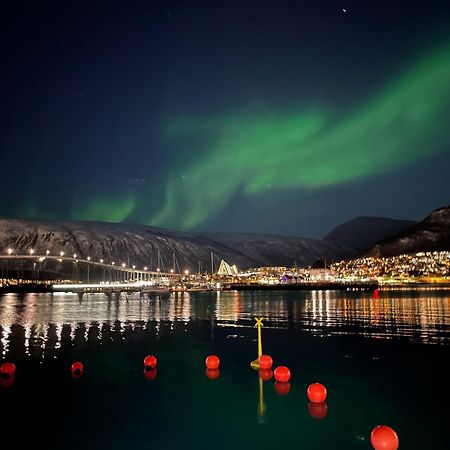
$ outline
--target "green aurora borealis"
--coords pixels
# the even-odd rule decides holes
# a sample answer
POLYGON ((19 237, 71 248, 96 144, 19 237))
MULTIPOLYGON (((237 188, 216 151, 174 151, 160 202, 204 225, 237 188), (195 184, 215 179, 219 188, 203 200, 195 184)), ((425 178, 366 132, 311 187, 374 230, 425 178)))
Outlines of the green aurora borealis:
MULTIPOLYGON (((206 117, 191 119, 178 118, 168 123, 164 130, 167 139, 176 139, 180 142, 189 137, 213 136, 202 157, 192 161, 182 158, 180 163, 174 158, 168 170, 163 206, 146 220, 147 224, 187 230, 201 225, 206 219, 222 210, 239 189, 247 196, 274 189, 317 189, 391 171, 445 149, 445 139, 450 121, 450 46, 446 47, 428 58, 419 62, 344 119, 336 119, 328 109, 319 107, 313 112, 266 112, 258 114, 239 114, 213 119, 206 117)), ((130 208, 120 207, 124 214, 119 217, 116 210, 109 220, 125 220, 130 208)), ((85 216, 86 219, 97 219, 97 216, 85 216)), ((146 201, 140 197, 137 202, 146 201)))
POLYGON ((424 4, 418 0, 323 2, 274 1, 189 2, 158 0, 132 5, 94 0, 86 3, 10 2, 4 12, 6 22, 0 31, 3 60, 0 75, 0 124, 0 160, 3 188, 0 192, 0 217, 135 223, 188 231, 235 232, 322 237, 338 224, 360 216, 421 220, 434 209, 448 205, 450 152, 450 4, 444 0, 424 4))

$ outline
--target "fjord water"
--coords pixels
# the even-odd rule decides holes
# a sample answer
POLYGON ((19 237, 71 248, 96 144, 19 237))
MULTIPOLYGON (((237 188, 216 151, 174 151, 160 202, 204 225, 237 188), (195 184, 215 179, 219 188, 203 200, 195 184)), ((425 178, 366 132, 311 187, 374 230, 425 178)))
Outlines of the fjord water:
POLYGON ((2 437, 19 448, 29 445, 58 449, 122 449, 126 448, 223 449, 277 448, 302 449, 370 449, 370 431, 378 424, 388 424, 397 431, 402 449, 448 449, 448 373, 446 366, 450 352, 450 291, 429 289, 410 291, 381 291, 377 300, 368 292, 311 291, 195 293, 162 297, 131 295, 111 298, 98 294, 83 297, 67 294, 8 294, 0 297, 1 361, 13 361, 17 367, 14 385, 0 387, 2 437), (263 317, 263 351, 273 357, 275 365, 287 365, 291 370, 290 391, 281 395, 276 391, 274 380, 262 382, 249 364, 257 355, 255 317, 263 317), (316 381, 324 383, 329 391, 326 405, 309 411, 306 390, 309 384, 316 381), (213 352, 221 358, 220 377, 210 380, 205 373, 204 359, 213 352), (158 357, 157 371, 143 375, 143 359, 149 353, 158 357), (84 362, 85 370, 81 379, 72 379, 70 365, 77 360, 84 362))

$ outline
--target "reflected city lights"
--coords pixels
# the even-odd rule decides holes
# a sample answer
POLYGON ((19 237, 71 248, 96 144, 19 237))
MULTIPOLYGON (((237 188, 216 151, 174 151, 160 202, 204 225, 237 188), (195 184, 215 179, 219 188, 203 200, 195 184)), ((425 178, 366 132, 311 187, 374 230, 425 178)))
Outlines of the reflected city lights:
POLYGON ((266 317, 265 328, 289 328, 319 336, 347 334, 357 334, 374 338, 390 339, 401 336, 417 342, 432 343, 446 343, 450 341, 448 326, 450 322, 450 300, 441 294, 437 295, 430 291, 416 291, 412 294, 392 292, 388 296, 385 292, 376 299, 369 293, 348 295, 332 291, 315 291, 294 294, 289 298, 280 294, 229 291, 220 293, 196 294, 180 292, 165 296, 134 293, 108 296, 104 294, 90 294, 81 298, 75 294, 29 294, 22 296, 14 294, 5 294, 0 297, 0 349, 3 359, 12 351, 40 359, 57 357, 64 348, 86 342, 101 343, 127 339, 132 333, 145 331, 158 336, 164 329, 172 333, 179 329, 186 333, 193 322, 206 321, 213 331, 215 326, 253 328, 255 315, 266 317))

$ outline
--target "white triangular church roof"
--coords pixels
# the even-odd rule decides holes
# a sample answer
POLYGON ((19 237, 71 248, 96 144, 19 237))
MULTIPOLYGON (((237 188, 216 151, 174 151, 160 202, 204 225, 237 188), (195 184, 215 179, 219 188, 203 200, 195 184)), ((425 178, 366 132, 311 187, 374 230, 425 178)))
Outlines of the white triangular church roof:
POLYGON ((236 275, 238 274, 238 270, 236 266, 236 265, 231 266, 226 262, 222 259, 220 263, 220 265, 218 271, 217 270, 218 275, 236 275))

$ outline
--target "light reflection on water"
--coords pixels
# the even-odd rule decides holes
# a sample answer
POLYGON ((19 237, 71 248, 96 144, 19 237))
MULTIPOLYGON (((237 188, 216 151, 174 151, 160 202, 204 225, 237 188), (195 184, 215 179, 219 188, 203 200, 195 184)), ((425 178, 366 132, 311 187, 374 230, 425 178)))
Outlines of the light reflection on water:
POLYGON ((102 294, 91 294, 80 299, 76 294, 29 294, 25 295, 7 294, 0 297, 0 324, 1 338, 0 351, 4 358, 10 350, 13 334, 22 337, 25 355, 42 357, 46 351, 59 350, 63 338, 73 342, 77 336, 85 341, 91 338, 101 341, 108 336, 115 335, 125 339, 126 331, 148 328, 158 336, 161 324, 170 324, 170 330, 177 326, 197 321, 210 321, 212 326, 231 327, 253 327, 255 316, 265 317, 265 326, 273 328, 290 328, 320 336, 357 334, 377 338, 406 337, 413 341, 447 345, 450 341, 448 327, 450 323, 449 298, 446 292, 415 291, 411 292, 383 292, 377 300, 367 293, 351 293, 332 291, 290 292, 233 292, 194 294, 186 293, 164 297, 150 297, 146 295, 122 295, 112 299, 102 294), (41 356, 37 355, 36 349, 41 350, 41 356))

